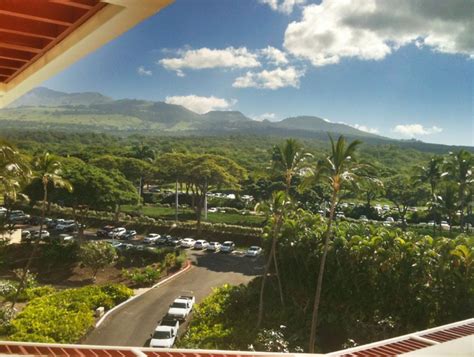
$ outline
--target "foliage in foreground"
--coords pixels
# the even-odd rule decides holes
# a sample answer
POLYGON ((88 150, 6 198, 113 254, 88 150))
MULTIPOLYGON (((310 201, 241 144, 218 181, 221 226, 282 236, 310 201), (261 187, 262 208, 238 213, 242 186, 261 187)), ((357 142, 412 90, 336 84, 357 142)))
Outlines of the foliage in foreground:
POLYGON ((11 340, 22 341, 67 343, 76 343, 94 324, 94 309, 100 306, 109 309, 133 295, 133 291, 120 284, 111 284, 102 286, 89 286, 77 289, 69 289, 35 298, 29 302, 25 308, 11 323, 12 332, 10 338, 11 340))
MULTIPOLYGON (((325 351, 340 349, 350 338, 359 344, 391 337, 471 317, 474 312, 474 237, 461 235, 454 239, 442 238, 437 239, 401 230, 360 224, 339 223, 335 228, 334 239, 330 242, 323 288, 317 342, 318 350, 325 351)), ((262 329, 279 330, 281 325, 287 326, 282 332, 291 351, 307 345, 311 306, 313 301, 315 277, 317 273, 323 245, 322 240, 325 224, 320 217, 299 211, 286 218, 279 241, 279 260, 285 297, 285 307, 280 306, 276 281, 272 279, 271 289, 265 296, 266 307, 262 329)), ((257 311, 260 280, 256 279, 247 286, 231 287, 227 286, 217 290, 197 307, 189 331, 181 342, 182 346, 195 348, 248 349, 250 345, 259 346, 256 336, 263 331, 255 330, 255 318, 257 311)))

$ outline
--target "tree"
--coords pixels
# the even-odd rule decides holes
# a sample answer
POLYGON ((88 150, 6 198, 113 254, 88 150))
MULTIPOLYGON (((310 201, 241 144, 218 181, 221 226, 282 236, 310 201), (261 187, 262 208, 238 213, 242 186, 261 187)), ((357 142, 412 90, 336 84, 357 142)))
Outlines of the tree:
POLYGON ((318 318, 318 313, 321 295, 324 272, 327 254, 331 237, 331 230, 334 217, 334 213, 343 184, 347 182, 355 182, 359 177, 358 173, 362 166, 357 164, 354 156, 356 149, 362 142, 356 140, 347 145, 345 138, 341 135, 336 144, 330 135, 331 149, 331 153, 325 160, 319 161, 315 169, 310 172, 306 179, 303 187, 321 179, 325 181, 330 185, 332 193, 331 196, 331 202, 327 228, 323 236, 324 244, 316 286, 309 341, 309 352, 313 353, 315 349, 316 329, 318 318))
MULTIPOLYGON (((278 265, 276 262, 276 256, 275 252, 277 247, 277 243, 284 217, 286 210, 290 203, 286 192, 282 191, 278 191, 273 193, 271 201, 263 204, 258 204, 256 208, 257 211, 263 212, 268 216, 270 223, 270 227, 271 247, 267 257, 260 291, 259 306, 257 322, 257 328, 259 328, 263 320, 264 302, 264 296, 266 281, 273 262, 276 275, 279 280, 278 265)), ((281 299, 283 299, 280 282, 279 284, 281 299)))
POLYGON ((160 179, 166 182, 175 184, 175 220, 178 221, 179 203, 179 199, 178 186, 186 180, 186 163, 191 160, 191 156, 181 153, 167 153, 159 157, 155 162, 159 175, 160 179))
POLYGON ((41 181, 43 190, 43 196, 41 212, 41 217, 39 235, 35 243, 21 275, 18 289, 12 304, 12 309, 15 305, 18 297, 23 290, 28 273, 33 259, 37 252, 42 236, 44 226, 47 204, 48 206, 48 187, 50 185, 64 189, 69 192, 72 192, 72 187, 68 180, 62 178, 61 163, 58 158, 46 152, 34 160, 33 164, 34 176, 41 181))
MULTIPOLYGON (((433 220, 437 221, 436 220, 436 212, 439 202, 439 198, 436 192, 438 185, 441 180, 442 176, 442 166, 441 168, 442 160, 440 157, 434 157, 430 159, 428 166, 417 167, 417 171, 418 171, 414 178, 416 184, 429 184, 430 188, 430 199, 428 203, 432 214, 433 220)), ((434 231, 436 228, 436 224, 433 227, 434 231)))
MULTIPOLYGON (((288 200, 290 197, 290 190, 293 177, 302 173, 308 166, 308 158, 312 157, 312 155, 304 151, 299 142, 294 139, 287 139, 283 145, 274 145, 272 153, 272 170, 279 175, 283 176, 285 185, 285 191, 288 200)), ((275 244, 275 249, 271 250, 274 256, 273 259, 279 288, 281 304, 284 305, 284 298, 282 285, 278 268, 277 251, 275 244)), ((278 235, 280 231, 276 231, 274 240, 278 235)), ((278 227, 278 230, 281 226, 281 223, 278 227)))
POLYGON ((440 208, 443 214, 444 214, 448 217, 448 221, 450 226, 450 231, 454 223, 455 216, 458 209, 458 192, 456 184, 450 181, 447 181, 441 185, 439 194, 439 198, 440 208))
POLYGON ((232 160, 218 155, 198 155, 191 156, 185 165, 185 180, 191 190, 193 197, 198 229, 198 235, 200 234, 202 211, 204 207, 207 194, 211 186, 220 187, 224 186, 236 189, 240 188, 239 182, 246 178, 246 171, 240 166, 232 160))
POLYGON ((402 220, 403 228, 406 229, 406 222, 405 218, 408 208, 415 206, 428 196, 425 187, 417 185, 413 185, 413 181, 408 176, 400 174, 392 177, 385 182, 386 194, 386 198, 393 202, 402 220))
POLYGON ((445 164, 445 172, 443 172, 442 176, 447 178, 456 183, 458 187, 458 208, 461 212, 460 220, 461 228, 464 228, 464 212, 469 203, 470 196, 468 193, 474 183, 474 155, 463 149, 456 153, 450 153, 449 157, 445 164))
POLYGON ((289 195, 290 190, 293 177, 304 171, 308 166, 308 160, 312 155, 304 151, 299 142, 294 139, 287 139, 283 145, 274 145, 272 152, 272 167, 273 171, 284 178, 286 195, 289 195))
POLYGON ((99 270, 111 265, 116 261, 117 257, 117 253, 114 247, 110 243, 103 241, 91 241, 82 245, 80 249, 79 256, 81 261, 84 265, 92 270, 92 279, 95 281, 97 273, 99 270))

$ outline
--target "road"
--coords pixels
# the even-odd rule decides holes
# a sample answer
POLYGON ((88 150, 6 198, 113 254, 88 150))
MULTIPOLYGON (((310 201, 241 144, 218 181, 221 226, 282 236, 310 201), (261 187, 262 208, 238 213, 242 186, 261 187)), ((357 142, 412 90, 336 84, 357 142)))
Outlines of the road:
MULTIPOLYGON (((248 282, 257 275, 262 273, 263 265, 260 259, 250 258, 235 254, 209 253, 198 251, 188 251, 193 265, 191 269, 159 287, 152 289, 114 312, 96 329, 92 331, 84 340, 83 344, 100 345, 129 346, 148 346, 150 336, 159 321, 166 313, 173 300, 184 291, 189 290, 193 291, 198 303, 212 292, 212 288, 221 286, 226 283, 236 285, 248 282)), ((187 327, 182 326, 180 333, 187 327)))

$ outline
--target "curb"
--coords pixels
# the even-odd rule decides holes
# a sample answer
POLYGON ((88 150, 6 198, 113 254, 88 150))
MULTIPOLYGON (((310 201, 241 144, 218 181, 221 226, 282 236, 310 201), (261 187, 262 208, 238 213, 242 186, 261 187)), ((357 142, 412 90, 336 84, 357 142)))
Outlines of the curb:
POLYGON ((158 282, 147 290, 139 294, 133 296, 119 304, 114 307, 106 312, 99 320, 95 325, 95 328, 98 328, 106 319, 111 313, 146 293, 155 288, 157 288, 174 278, 189 270, 192 266, 191 261, 187 260, 186 266, 177 272, 169 276, 163 280, 158 282))

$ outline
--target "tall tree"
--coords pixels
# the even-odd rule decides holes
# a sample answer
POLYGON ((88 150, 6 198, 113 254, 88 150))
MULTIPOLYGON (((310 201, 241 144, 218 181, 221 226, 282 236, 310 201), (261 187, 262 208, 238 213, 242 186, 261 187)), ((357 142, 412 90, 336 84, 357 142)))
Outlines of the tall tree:
POLYGON ((15 202, 20 194, 21 195, 20 191, 22 184, 29 180, 31 173, 30 167, 17 149, 7 142, 0 141, 0 200, 3 200, 8 210, 6 215, 1 217, 0 234, 11 228, 8 220, 11 203, 15 202))
MULTIPOLYGON (((296 175, 300 175, 309 165, 308 160, 312 155, 304 151, 300 143, 294 139, 287 139, 283 145, 274 145, 272 152, 272 169, 274 173, 284 178, 285 187, 285 191, 288 200, 290 197, 290 191, 293 179, 296 175)), ((277 253, 277 249, 275 245, 275 249, 272 249, 274 263, 279 289, 281 304, 284 305, 284 294, 278 267, 277 253)), ((274 235, 278 236, 279 232, 278 230, 274 235)), ((276 227, 279 229, 281 224, 276 227)))
POLYGON ((59 187, 71 192, 72 190, 72 186, 67 179, 62 178, 61 162, 57 157, 46 152, 33 161, 33 166, 34 176, 41 181, 43 189, 43 196, 41 212, 41 217, 39 235, 34 245, 31 253, 27 261, 22 273, 15 297, 12 303, 12 307, 13 309, 19 295, 23 290, 28 273, 32 262, 37 252, 42 237, 48 200, 48 188, 50 184, 54 187, 59 187))
POLYGON ((326 259, 331 238, 333 220, 335 210, 342 187, 347 182, 355 182, 359 177, 359 171, 364 167, 358 164, 354 156, 357 148, 361 143, 357 140, 347 144, 346 139, 341 135, 336 143, 330 135, 331 150, 330 154, 325 160, 319 161, 315 168, 310 171, 303 184, 303 187, 316 181, 322 180, 328 183, 331 189, 331 200, 329 216, 327 223, 327 227, 323 237, 324 243, 316 285, 311 324, 309 343, 309 352, 313 353, 315 349, 317 323, 326 259))
POLYGON ((272 152, 272 168, 275 173, 282 176, 284 179, 286 195, 289 195, 293 177, 303 172, 309 166, 308 160, 312 155, 304 151, 300 143, 294 139, 287 139, 283 145, 274 145, 272 152))
MULTIPOLYGON (((283 219, 290 202, 285 191, 278 191, 273 193, 270 201, 262 204, 257 204, 256 210, 264 213, 268 216, 270 224, 270 230, 269 235, 271 239, 271 247, 267 257, 260 291, 259 306, 257 322, 257 329, 260 328, 263 319, 264 305, 264 295, 267 277, 274 262, 275 271, 278 277, 278 266, 275 262, 276 257, 275 252, 277 247, 277 243, 283 221, 283 219)), ((282 294, 281 290, 279 294, 282 294)))
POLYGON ((449 157, 445 164, 445 171, 442 175, 456 183, 458 187, 458 208, 461 212, 460 221, 461 228, 464 228, 464 216, 466 207, 468 206, 470 197, 469 192, 471 190, 474 183, 474 155, 463 149, 455 153, 450 153, 449 157))

